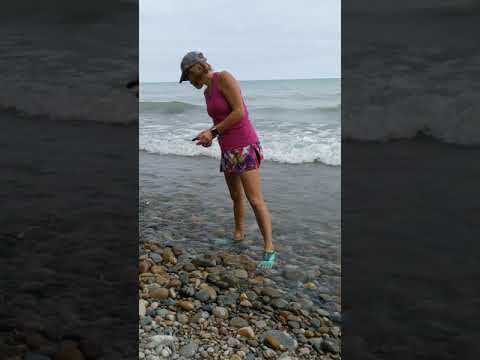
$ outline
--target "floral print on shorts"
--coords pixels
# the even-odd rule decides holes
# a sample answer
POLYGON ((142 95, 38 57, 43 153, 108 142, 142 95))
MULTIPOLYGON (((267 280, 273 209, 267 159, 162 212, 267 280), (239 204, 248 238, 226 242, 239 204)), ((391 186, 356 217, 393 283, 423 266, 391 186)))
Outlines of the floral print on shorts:
POLYGON ((260 167, 260 162, 264 159, 263 152, 262 148, 259 142, 242 147, 226 150, 222 152, 220 168, 220 172, 231 173, 241 173, 245 171, 255 169, 260 167))

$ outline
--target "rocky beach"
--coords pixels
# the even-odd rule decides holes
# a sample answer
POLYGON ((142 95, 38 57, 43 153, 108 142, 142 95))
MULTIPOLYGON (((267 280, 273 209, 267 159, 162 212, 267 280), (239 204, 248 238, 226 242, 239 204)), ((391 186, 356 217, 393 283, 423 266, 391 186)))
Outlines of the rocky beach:
MULTIPOLYGON (((229 239, 232 216, 227 196, 221 188, 223 179, 219 176, 212 176, 211 168, 216 168, 216 159, 162 156, 140 153, 141 164, 139 217, 140 229, 139 252, 139 359, 155 360, 160 359, 341 359, 341 308, 339 244, 335 242, 334 220, 330 223, 331 231, 312 240, 312 231, 326 230, 324 223, 312 229, 313 214, 304 217, 304 225, 291 215, 292 224, 286 220, 275 226, 283 215, 282 196, 273 197, 272 187, 266 182, 264 191, 271 207, 277 249, 280 255, 277 265, 273 270, 261 271, 255 268, 261 253, 261 239, 252 215, 247 216, 247 239, 241 243, 234 243, 229 239), (298 234, 296 245, 287 233, 298 234), (309 237, 302 228, 302 224, 310 230, 309 237), (189 181, 189 170, 196 175, 189 181), (178 166, 179 161, 183 166, 181 171, 178 166), (162 166, 155 170, 160 161, 162 166)), ((304 175, 304 191, 308 192, 315 176, 322 174, 324 189, 332 185, 340 173, 336 169, 325 166, 286 166, 266 162, 264 178, 271 179, 291 170, 304 175)), ((336 193, 316 192, 312 190, 312 206, 324 197, 335 198, 336 193)), ((296 203, 289 198, 290 205, 294 211, 296 203)), ((308 207, 311 203, 304 199, 303 204, 308 207)), ((325 205, 323 210, 327 211, 330 205, 325 205)), ((285 178, 282 185, 290 180, 285 178)))

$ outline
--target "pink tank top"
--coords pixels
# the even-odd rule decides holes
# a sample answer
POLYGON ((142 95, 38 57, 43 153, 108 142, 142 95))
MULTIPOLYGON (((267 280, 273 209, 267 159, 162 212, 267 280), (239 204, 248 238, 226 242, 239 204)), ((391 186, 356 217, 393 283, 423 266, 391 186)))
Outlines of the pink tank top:
MULTIPOLYGON (((222 152, 234 148, 243 147, 258 142, 258 139, 256 131, 249 119, 248 111, 245 103, 242 99, 244 110, 244 117, 236 123, 230 128, 221 134, 218 139, 222 152)), ((219 72, 214 72, 212 80, 211 88, 205 91, 205 96, 208 114, 210 115, 213 120, 214 125, 216 125, 223 121, 232 111, 232 109, 226 99, 223 95, 218 85, 219 72), (208 94, 208 90, 210 90, 211 94, 208 94)))

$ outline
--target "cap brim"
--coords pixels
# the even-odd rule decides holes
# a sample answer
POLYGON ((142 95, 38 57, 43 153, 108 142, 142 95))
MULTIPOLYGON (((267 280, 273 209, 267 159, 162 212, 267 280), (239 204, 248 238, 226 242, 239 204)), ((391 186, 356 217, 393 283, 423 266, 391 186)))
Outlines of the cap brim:
POLYGON ((186 80, 186 74, 187 73, 183 72, 179 81, 179 83, 180 83, 186 80))

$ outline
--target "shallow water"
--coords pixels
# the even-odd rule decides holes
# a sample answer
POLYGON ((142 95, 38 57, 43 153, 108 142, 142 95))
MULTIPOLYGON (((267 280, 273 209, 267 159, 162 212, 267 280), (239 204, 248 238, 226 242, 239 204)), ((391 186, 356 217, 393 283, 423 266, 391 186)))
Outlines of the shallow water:
MULTIPOLYGON (((270 274, 286 286, 294 288, 304 294, 309 293, 314 301, 323 298, 321 302, 338 310, 340 302, 340 168, 318 164, 280 164, 267 161, 262 164, 263 192, 272 215, 274 242, 279 253, 279 267, 270 274), (303 284, 295 279, 285 280, 283 272, 287 268, 300 270, 312 274, 310 278, 318 287, 315 291, 303 288, 303 284)), ((205 250, 230 250, 248 254, 257 260, 261 255, 263 241, 252 211, 247 203, 246 230, 246 240, 243 246, 232 246, 229 242, 233 227, 233 213, 227 188, 222 175, 218 170, 218 161, 207 157, 189 157, 160 155, 140 152, 140 225, 141 239, 158 239, 180 245, 186 249, 205 250)))

